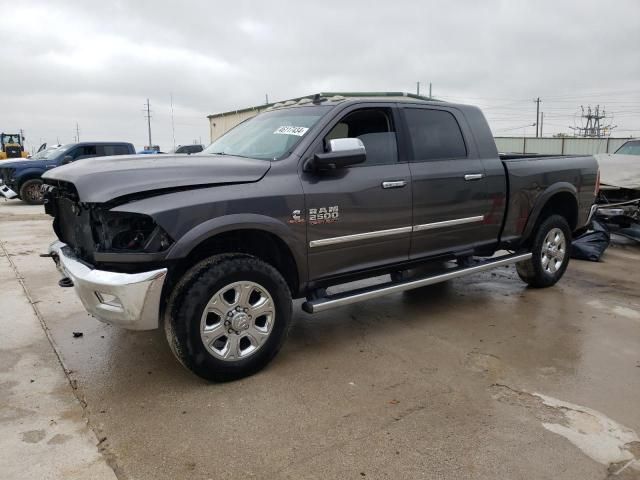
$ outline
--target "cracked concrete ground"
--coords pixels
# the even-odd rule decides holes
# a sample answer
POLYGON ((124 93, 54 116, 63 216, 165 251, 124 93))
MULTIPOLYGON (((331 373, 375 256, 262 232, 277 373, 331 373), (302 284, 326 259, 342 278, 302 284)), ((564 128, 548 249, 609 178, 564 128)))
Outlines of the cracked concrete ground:
MULTIPOLYGON (((284 350, 266 370, 251 378, 228 384, 207 384, 183 369, 173 358, 160 332, 128 332, 96 322, 85 313, 72 290, 57 287, 58 275, 49 259, 37 257, 53 238, 48 218, 18 202, 0 202, 0 237, 51 334, 76 389, 75 408, 86 402, 84 413, 94 434, 88 446, 102 455, 120 479, 329 478, 579 479, 640 479, 639 450, 636 432, 640 432, 640 248, 624 245, 609 249, 602 263, 572 261, 564 279, 554 289, 527 290, 511 267, 404 294, 396 295, 311 316, 296 309, 295 324, 284 350), (73 331, 83 331, 83 337, 73 338, 73 331)), ((4 444, 74 450, 59 434, 35 424, 7 438, 4 422, 0 424, 4 444)), ((54 355, 47 341, 33 345, 39 355, 54 355)), ((62 382, 60 392, 70 396, 72 387, 62 382)), ((63 375, 60 365, 44 376, 63 375)), ((43 335, 41 328, 29 332, 29 338, 43 335)), ((2 270, 3 285, 14 281, 2 270)), ((14 307, 0 310, 5 320, 14 307)), ((2 366, 13 365, 5 356, 2 366)), ((13 463, 28 464, 26 457, 13 463)), ((19 289, 10 294, 19 299, 19 289)))

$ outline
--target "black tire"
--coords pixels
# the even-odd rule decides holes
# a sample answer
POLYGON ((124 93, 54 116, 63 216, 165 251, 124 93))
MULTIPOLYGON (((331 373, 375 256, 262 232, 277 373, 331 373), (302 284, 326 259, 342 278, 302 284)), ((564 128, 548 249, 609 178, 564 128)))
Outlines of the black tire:
POLYGON ((567 268, 570 259, 571 247, 571 230, 565 218, 559 215, 551 215, 542 221, 538 226, 534 234, 531 244, 532 259, 517 263, 516 270, 521 279, 530 286, 536 288, 543 288, 552 286, 560 280, 567 268), (561 231, 563 239, 564 250, 561 260, 559 248, 551 247, 549 243, 545 241, 548 235, 557 236, 552 233, 561 231))
MULTIPOLYGON (((268 364, 278 352, 283 344, 290 328, 292 312, 292 302, 290 290, 282 275, 272 266, 251 255, 230 253, 212 256, 191 268, 182 278, 173 290, 168 303, 165 321, 165 333, 170 346, 174 354, 183 365, 197 375, 205 379, 219 382, 235 380, 254 374, 268 364), (234 359, 226 359, 217 358, 211 349, 218 340, 206 346, 201 335, 204 309, 215 294, 236 282, 248 282, 257 284, 270 295, 275 313, 268 335, 261 345, 246 358, 234 359)), ((229 317, 221 316, 221 321, 229 317)), ((257 322, 257 318, 250 321, 257 322)), ((233 335, 229 330, 229 336, 233 335)))
POLYGON ((44 202, 44 197, 41 191, 41 187, 44 182, 40 179, 31 179, 24 182, 21 186, 19 190, 19 196, 21 200, 30 205, 42 205, 44 202))

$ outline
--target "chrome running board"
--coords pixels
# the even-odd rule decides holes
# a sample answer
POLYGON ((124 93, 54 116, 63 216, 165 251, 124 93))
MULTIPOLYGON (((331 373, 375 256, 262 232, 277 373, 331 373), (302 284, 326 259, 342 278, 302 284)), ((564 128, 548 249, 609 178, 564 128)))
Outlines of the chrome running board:
POLYGON ((391 282, 340 293, 304 302, 301 308, 308 313, 317 313, 333 308, 347 305, 379 297, 390 294, 409 290, 446 281, 452 279, 492 269, 497 267, 528 260, 533 256, 530 252, 521 254, 513 254, 489 259, 481 264, 468 267, 458 267, 448 270, 443 273, 417 279, 399 282, 391 282))

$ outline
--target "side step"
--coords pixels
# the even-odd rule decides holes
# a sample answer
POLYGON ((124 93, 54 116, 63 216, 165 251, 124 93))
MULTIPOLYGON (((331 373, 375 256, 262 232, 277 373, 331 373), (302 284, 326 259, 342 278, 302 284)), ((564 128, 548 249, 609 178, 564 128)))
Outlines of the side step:
POLYGON ((347 305, 375 298, 393 293, 405 291, 446 281, 452 279, 492 269, 497 267, 528 260, 532 257, 532 253, 523 253, 508 255, 490 259, 483 263, 469 267, 459 267, 448 270, 444 273, 398 283, 390 282, 379 285, 357 289, 303 302, 302 309, 308 313, 317 313, 333 308, 347 305))

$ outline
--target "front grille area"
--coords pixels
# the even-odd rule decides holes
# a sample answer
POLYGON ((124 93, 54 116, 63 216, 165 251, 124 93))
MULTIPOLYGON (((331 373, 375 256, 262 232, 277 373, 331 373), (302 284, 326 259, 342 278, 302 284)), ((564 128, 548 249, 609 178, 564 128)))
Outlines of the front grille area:
POLYGON ((0 168, 0 179, 4 184, 10 186, 8 187, 12 187, 12 183, 11 179, 13 176, 15 169, 13 168, 0 168))
POLYGON ((94 253, 96 249, 96 243, 94 239, 91 226, 92 222, 90 210, 85 206, 79 204, 66 196, 50 194, 47 197, 47 203, 54 203, 54 207, 47 212, 54 215, 54 229, 59 239, 71 247, 76 255, 83 260, 89 263, 94 263, 94 253))
POLYGON ((21 147, 17 146, 6 146, 5 148, 5 152, 7 156, 7 158, 21 158, 22 154, 22 151, 21 147))

